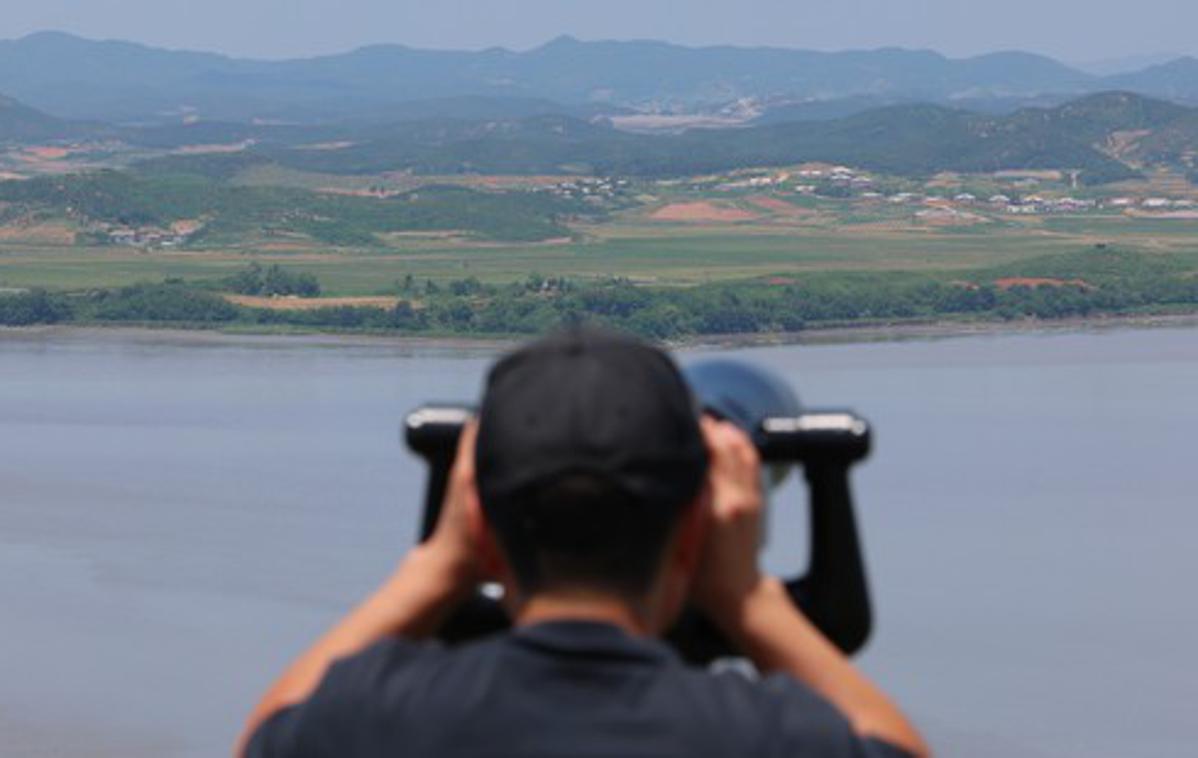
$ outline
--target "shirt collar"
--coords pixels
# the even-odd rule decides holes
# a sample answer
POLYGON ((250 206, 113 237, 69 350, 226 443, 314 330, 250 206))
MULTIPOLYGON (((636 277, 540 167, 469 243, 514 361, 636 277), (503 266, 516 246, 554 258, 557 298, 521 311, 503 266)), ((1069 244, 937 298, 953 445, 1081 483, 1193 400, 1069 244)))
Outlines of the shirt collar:
POLYGON ((665 663, 678 661, 676 653, 660 640, 635 636, 612 624, 593 621, 573 620, 543 622, 519 628, 514 633, 515 639, 523 645, 555 653, 581 657, 635 660, 653 663, 665 663))

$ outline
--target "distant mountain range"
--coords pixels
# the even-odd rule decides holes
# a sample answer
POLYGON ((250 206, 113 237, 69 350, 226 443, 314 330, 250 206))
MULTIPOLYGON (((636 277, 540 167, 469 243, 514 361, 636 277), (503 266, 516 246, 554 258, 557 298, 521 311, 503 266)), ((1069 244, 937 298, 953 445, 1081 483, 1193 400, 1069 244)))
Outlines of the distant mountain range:
POLYGON ((693 111, 718 108, 737 101, 752 100, 767 117, 772 108, 803 108, 835 117, 872 106, 914 101, 956 105, 981 110, 1009 110, 1029 102, 1059 101, 1089 93, 1116 89, 1198 104, 1198 60, 1185 58, 1114 76, 1096 76, 1036 54, 1005 52, 954 60, 934 52, 896 49, 831 53, 771 48, 686 47, 655 41, 585 42, 565 36, 523 53, 496 48, 475 52, 420 50, 397 45, 372 46, 339 55, 283 61, 244 60, 210 53, 162 50, 128 42, 94 41, 52 31, 0 42, 0 92, 60 118, 117 122, 178 122, 190 117, 224 121, 280 121, 306 123, 407 119, 412 102, 470 104, 462 117, 518 117, 552 112, 578 116, 600 113, 693 111))
POLYGON ((1075 169, 1090 184, 1129 178, 1145 166, 1166 165, 1198 177, 1198 107, 1198 60, 1183 58, 1110 77, 1091 76, 1042 56, 1007 52, 954 61, 932 52, 897 50, 827 53, 759 48, 688 48, 657 42, 582 42, 564 37, 531 51, 436 52, 385 45, 322 58, 278 62, 238 60, 214 54, 166 51, 123 42, 95 42, 63 34, 44 33, 0 45, 0 144, 103 138, 162 151, 188 146, 245 143, 235 154, 169 155, 140 169, 161 172, 196 172, 223 179, 259 162, 328 173, 566 173, 581 172, 662 176, 819 161, 839 162, 887 173, 924 176, 939 171, 983 172, 1010 169, 1075 169), (685 130, 685 117, 674 133, 642 134, 614 128, 621 117, 651 113, 722 114, 705 128, 685 130))
POLYGON ((138 172, 160 174, 198 174, 224 180, 255 164, 274 164, 298 170, 340 174, 373 174, 396 171, 430 174, 481 173, 499 174, 584 173, 654 176, 678 176, 815 161, 842 163, 890 174, 925 176, 941 171, 980 172, 1020 169, 1078 170, 1082 182, 1094 184, 1133 178, 1145 167, 1166 165, 1198 179, 1198 109, 1126 92, 1092 94, 1057 106, 1023 108, 1009 114, 984 114, 927 103, 902 103, 846 115, 784 121, 762 120, 758 125, 663 134, 639 134, 616 129, 606 120, 552 113, 538 101, 528 100, 502 118, 473 118, 463 115, 497 107, 485 99, 471 97, 412 102, 407 120, 310 125, 277 125, 206 121, 184 124, 132 127, 58 119, 9 99, 0 98, 0 143, 33 143, 84 138, 110 140, 164 152, 188 149, 137 165, 138 172), (201 145, 238 145, 237 150, 199 151, 201 145))

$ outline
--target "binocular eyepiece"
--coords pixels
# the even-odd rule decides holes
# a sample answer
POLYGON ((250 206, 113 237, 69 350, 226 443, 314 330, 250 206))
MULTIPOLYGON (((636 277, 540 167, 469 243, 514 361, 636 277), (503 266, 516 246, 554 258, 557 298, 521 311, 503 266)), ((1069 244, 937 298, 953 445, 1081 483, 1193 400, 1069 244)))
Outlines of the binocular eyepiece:
MULTIPOLYGON (((768 469, 772 486, 780 483, 794 464, 802 468, 809 493, 810 529, 809 565, 806 573, 785 583, 793 601, 832 642, 849 655, 864 647, 873 624, 868 587, 849 485, 849 469, 869 455, 873 436, 869 423, 851 411, 804 411, 789 385, 776 375, 751 364, 727 359, 697 363, 683 371, 697 402, 697 410, 736 423, 751 437, 768 469)), ((409 448, 427 461, 429 468, 421 540, 427 538, 435 527, 462 428, 475 415, 471 406, 447 404, 423 406, 406 416, 402 433, 409 448)), ((736 653, 708 621, 695 611, 686 612, 668 639, 689 660, 701 663, 736 653)), ((442 637, 451 642, 478 636, 507 626, 507 619, 497 602, 479 593, 442 629, 442 637)))

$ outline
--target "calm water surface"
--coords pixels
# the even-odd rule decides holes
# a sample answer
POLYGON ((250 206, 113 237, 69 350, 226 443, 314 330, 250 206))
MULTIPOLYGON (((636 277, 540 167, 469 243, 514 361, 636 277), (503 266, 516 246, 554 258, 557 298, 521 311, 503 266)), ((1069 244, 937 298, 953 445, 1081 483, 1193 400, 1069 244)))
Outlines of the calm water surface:
MULTIPOLYGON (((13 334, 0 335, 0 744, 4 755, 214 756, 227 753, 247 709, 284 664, 387 573, 414 536, 423 473, 397 442, 402 413, 428 399, 474 399, 490 357, 486 352, 242 339, 172 340, 125 334, 13 334)), ((739 350, 734 354, 784 371, 811 405, 852 406, 875 421, 878 452, 855 478, 880 624, 862 661, 923 725, 943 756, 1168 756, 1193 754, 1193 718, 1198 709, 1197 591, 1198 467, 1193 436, 1198 426, 1198 329, 1161 329, 739 350)), ((779 571, 801 566, 804 512, 793 490, 775 502, 768 564, 779 571)))

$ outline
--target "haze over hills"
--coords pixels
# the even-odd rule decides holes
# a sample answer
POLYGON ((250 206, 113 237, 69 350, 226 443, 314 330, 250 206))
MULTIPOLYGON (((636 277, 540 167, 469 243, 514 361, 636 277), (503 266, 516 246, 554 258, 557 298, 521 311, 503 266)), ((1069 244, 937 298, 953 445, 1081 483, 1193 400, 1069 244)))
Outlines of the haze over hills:
POLYGON ((0 95, 0 142, 17 142, 64 138, 69 136, 76 129, 71 124, 29 107, 13 99, 0 95))
POLYGON ((1165 63, 1152 66, 1137 72, 1123 74, 1109 79, 1108 82, 1113 88, 1145 93, 1160 97, 1182 101, 1194 101, 1198 92, 1198 59, 1187 56, 1165 63))
MULTIPOLYGON (((428 117, 399 122, 310 125, 271 125, 204 121, 148 127, 119 127, 63 121, 11 101, 0 103, 0 141, 70 140, 84 135, 126 145, 128 150, 161 156, 132 166, 141 173, 194 174, 225 180, 256 164, 322 174, 365 175, 393 172, 432 175, 473 174, 584 174, 668 177, 813 162, 841 163, 887 174, 924 178, 941 171, 983 173, 1007 170, 1045 169, 1077 171, 1081 183, 1098 184, 1134 178, 1145 168, 1163 166, 1193 177, 1198 170, 1198 109, 1124 92, 1090 95, 1050 108, 1025 108, 1008 115, 981 114, 929 103, 904 103, 822 120, 792 121, 722 129, 696 129, 670 134, 640 134, 614 128, 608 121, 546 112, 516 112, 509 118, 428 117)), ((474 100, 425 102, 418 112, 456 112, 476 106, 474 100)))
MULTIPOLYGON (((830 53, 776 48, 688 47, 653 41, 581 41, 565 36, 523 53, 496 48, 477 52, 422 50, 396 45, 370 46, 339 55, 280 61, 256 61, 200 52, 162 50, 129 42, 93 41, 57 32, 44 32, 0 43, 0 91, 57 117, 115 122, 176 121, 188 116, 231 121, 272 120, 309 123, 369 119, 397 119, 408 102, 479 97, 471 114, 481 117, 511 117, 513 108, 543 113, 551 110, 571 115, 632 109, 651 112, 711 109, 748 98, 761 109, 798 103, 841 101, 867 106, 920 101, 1009 108, 1040 98, 1059 99, 1116 88, 1198 104, 1198 60, 1182 59, 1111 77, 1095 76, 1040 55, 1010 51, 954 60, 930 51, 887 49, 830 53)), ((853 106, 845 105, 833 115, 845 115, 853 106)))
POLYGON ((337 174, 583 173, 672 176, 818 161, 844 163, 886 173, 923 177, 940 171, 985 172, 1014 169, 1075 169, 1084 183, 1101 183, 1134 177, 1144 167, 1162 165, 1194 177, 1198 142, 1198 95, 1198 59, 1184 58, 1107 78, 1087 74, 1043 56, 1011 51, 955 60, 933 52, 890 49, 828 53, 770 48, 690 48, 659 42, 583 42, 566 36, 524 53, 499 49, 471 52, 417 50, 395 45, 366 47, 341 55, 290 61, 252 61, 208 53, 162 50, 126 42, 97 42, 59 33, 42 33, 0 44, 0 94, 0 129, 0 143, 90 139, 129 145, 143 155, 224 145, 207 155, 164 156, 139 170, 195 172, 226 179, 249 165, 265 163, 303 171, 337 174), (629 116, 684 120, 671 132, 645 135, 618 128, 629 116), (686 118, 702 113, 721 115, 701 129, 686 129, 686 118))
POLYGON ((1159 52, 1154 53, 1123 56, 1072 63, 1073 67, 1096 76, 1111 76, 1135 72, 1154 66, 1169 62, 1186 56, 1177 52, 1159 52))

